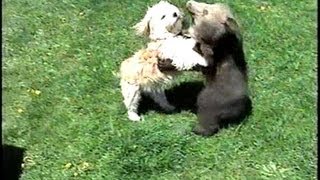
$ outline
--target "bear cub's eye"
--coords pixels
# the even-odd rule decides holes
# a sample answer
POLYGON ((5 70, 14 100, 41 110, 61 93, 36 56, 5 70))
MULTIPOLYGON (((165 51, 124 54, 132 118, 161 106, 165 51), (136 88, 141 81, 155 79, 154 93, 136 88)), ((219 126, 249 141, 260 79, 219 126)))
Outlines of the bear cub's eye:
POLYGON ((165 18, 165 16, 164 14, 161 18, 161 20, 165 18))

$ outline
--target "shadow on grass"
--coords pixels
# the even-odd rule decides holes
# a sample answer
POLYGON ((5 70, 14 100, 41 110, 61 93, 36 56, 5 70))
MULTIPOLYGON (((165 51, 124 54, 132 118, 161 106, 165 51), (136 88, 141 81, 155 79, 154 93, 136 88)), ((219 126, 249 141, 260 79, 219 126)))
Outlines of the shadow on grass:
POLYGON ((4 174, 4 179, 13 180, 17 180, 19 179, 22 172, 22 168, 21 166, 23 162, 23 157, 26 149, 18 147, 4 144, 3 146, 2 144, 2 154, 3 156, 2 161, 2 165, 4 174))
MULTIPOLYGON (((191 111, 192 113, 196 113, 196 105, 197 97, 200 92, 203 88, 204 86, 203 82, 195 81, 193 82, 185 82, 172 88, 165 91, 167 98, 170 103, 176 107, 176 110, 172 113, 178 113, 182 111, 182 110, 191 111)), ((162 113, 166 113, 150 98, 147 96, 143 95, 139 107, 139 112, 140 114, 144 114, 149 111, 152 110, 162 113)))
MULTIPOLYGON (((184 110, 189 111, 195 114, 197 113, 197 108, 196 104, 197 100, 197 96, 204 87, 203 82, 197 81, 192 82, 185 82, 168 90, 165 91, 167 98, 170 103, 176 107, 176 109, 174 112, 168 113, 162 110, 150 97, 143 95, 142 100, 139 106, 139 113, 144 114, 152 110, 160 113, 171 114, 175 113, 179 113, 184 110)), ((249 99, 245 106, 246 108, 244 113, 240 117, 236 119, 228 120, 221 122, 220 128, 227 128, 231 126, 235 126, 246 122, 248 118, 246 118, 252 114, 252 103, 249 99)))

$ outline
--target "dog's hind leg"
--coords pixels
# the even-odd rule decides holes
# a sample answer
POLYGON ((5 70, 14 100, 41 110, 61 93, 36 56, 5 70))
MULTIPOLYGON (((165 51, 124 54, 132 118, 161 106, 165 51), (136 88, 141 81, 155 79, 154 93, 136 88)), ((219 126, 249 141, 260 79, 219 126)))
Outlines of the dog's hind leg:
POLYGON ((162 90, 155 90, 157 91, 152 91, 148 92, 148 94, 156 103, 160 105, 160 107, 164 109, 165 111, 169 111, 169 112, 174 110, 176 108, 170 104, 167 99, 164 91, 162 90))
POLYGON ((142 118, 138 115, 138 110, 139 102, 141 98, 141 94, 140 89, 138 85, 130 84, 127 82, 123 80, 121 80, 121 90, 124 100, 125 101, 123 101, 127 109, 128 117, 130 120, 134 121, 138 121, 142 118))

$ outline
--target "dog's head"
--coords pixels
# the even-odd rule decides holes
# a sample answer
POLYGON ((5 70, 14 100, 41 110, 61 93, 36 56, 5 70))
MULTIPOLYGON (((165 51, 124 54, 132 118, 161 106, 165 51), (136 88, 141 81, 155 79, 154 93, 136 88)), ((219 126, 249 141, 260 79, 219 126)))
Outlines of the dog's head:
POLYGON ((206 41, 207 44, 212 44, 208 41, 214 41, 219 38, 228 33, 235 34, 241 40, 239 27, 230 9, 227 5, 219 3, 212 4, 202 3, 197 2, 190 0, 192 1, 188 1, 186 5, 188 10, 191 14, 193 19, 194 26, 194 36, 206 41))
POLYGON ((175 6, 165 1, 161 1, 150 8, 149 7, 146 14, 142 20, 134 26, 134 30, 135 29, 137 34, 140 35, 148 36, 151 40, 165 39, 173 35, 175 35, 181 32, 182 28, 183 13, 175 6))

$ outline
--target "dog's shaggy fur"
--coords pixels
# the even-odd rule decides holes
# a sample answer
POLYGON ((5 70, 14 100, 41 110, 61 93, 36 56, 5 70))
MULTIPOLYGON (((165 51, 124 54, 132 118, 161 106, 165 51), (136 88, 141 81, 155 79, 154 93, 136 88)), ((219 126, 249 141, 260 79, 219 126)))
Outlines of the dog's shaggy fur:
POLYGON ((197 134, 205 136, 210 136, 218 132, 221 126, 226 123, 236 122, 244 119, 251 112, 251 101, 248 95, 247 74, 247 70, 241 37, 238 26, 229 8, 223 4, 212 4, 200 3, 193 1, 187 1, 187 8, 193 16, 194 22, 192 33, 198 42, 195 48, 203 55, 208 62, 208 67, 202 69, 207 81, 205 88, 201 91, 197 99, 198 113, 198 125, 192 130, 197 134))
POLYGON ((149 7, 143 19, 133 27, 136 31, 138 35, 148 36, 151 40, 155 40, 166 39, 169 37, 173 37, 181 32, 182 26, 182 21, 183 13, 175 6, 165 1, 161 1, 150 8, 149 7))
POLYGON ((166 111, 171 111, 175 109, 167 100, 164 91, 163 86, 172 80, 177 73, 175 73, 168 71, 160 72, 157 65, 158 60, 171 59, 174 66, 179 70, 187 70, 193 68, 193 66, 198 65, 207 66, 207 61, 202 56, 192 49, 197 42, 191 38, 186 38, 177 34, 182 31, 181 20, 182 22, 182 14, 176 6, 164 1, 160 1, 159 3, 150 8, 141 22, 134 26, 138 34, 147 35, 153 41, 148 44, 148 47, 137 52, 131 57, 122 62, 120 67, 121 85, 122 94, 124 98, 124 103, 128 111, 128 118, 133 121, 138 121, 141 119, 137 111, 142 92, 146 93, 166 111))

